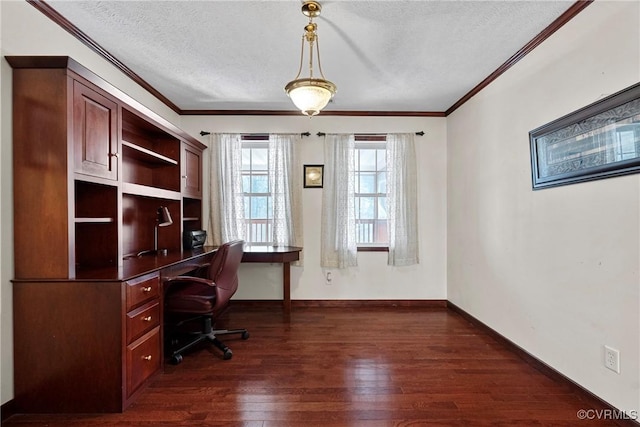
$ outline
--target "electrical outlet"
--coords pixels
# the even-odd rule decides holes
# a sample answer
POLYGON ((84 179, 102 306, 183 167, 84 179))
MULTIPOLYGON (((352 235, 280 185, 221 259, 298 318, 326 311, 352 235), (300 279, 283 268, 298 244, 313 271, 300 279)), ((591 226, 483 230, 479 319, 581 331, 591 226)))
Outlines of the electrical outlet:
POLYGON ((332 274, 329 270, 329 272, 326 272, 325 280, 325 284, 328 285, 332 285, 332 274))
POLYGON ((605 345, 604 348, 604 363, 605 367, 619 374, 620 372, 620 354, 618 350, 605 345))

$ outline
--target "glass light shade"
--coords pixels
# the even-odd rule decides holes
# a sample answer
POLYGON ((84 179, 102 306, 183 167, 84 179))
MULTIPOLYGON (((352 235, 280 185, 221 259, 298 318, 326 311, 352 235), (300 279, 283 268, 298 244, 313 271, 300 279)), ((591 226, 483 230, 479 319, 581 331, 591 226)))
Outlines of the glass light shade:
POLYGON ((310 116, 317 115, 328 103, 336 91, 336 87, 332 82, 321 79, 307 79, 294 80, 287 84, 285 90, 297 108, 304 114, 310 116))

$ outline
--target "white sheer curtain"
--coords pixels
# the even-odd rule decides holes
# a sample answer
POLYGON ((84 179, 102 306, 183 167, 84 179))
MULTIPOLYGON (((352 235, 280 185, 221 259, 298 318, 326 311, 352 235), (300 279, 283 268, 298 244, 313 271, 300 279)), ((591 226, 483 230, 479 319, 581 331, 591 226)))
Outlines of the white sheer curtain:
MULTIPOLYGON (((208 244, 217 245, 236 239, 247 240, 245 222, 244 197, 242 181, 242 134, 221 134, 212 134, 210 142, 210 189, 209 206, 210 218, 208 238, 208 244)), ((272 196, 273 226, 273 245, 303 246, 302 229, 301 189, 302 185, 301 168, 298 158, 298 147, 300 143, 300 134, 270 134, 268 143, 269 163, 268 167, 269 183, 272 196)))
POLYGON ((244 198, 242 184, 242 157, 241 134, 211 134, 210 141, 210 186, 209 209, 210 217, 208 238, 208 244, 218 246, 228 241, 236 239, 245 239, 244 214, 244 198))
POLYGON ((321 266, 327 268, 344 268, 357 265, 357 250, 355 224, 355 139, 353 134, 326 134, 324 145, 325 162, 322 213, 321 246, 321 266))
POLYGON ((300 143, 300 135, 294 134, 269 134, 269 180, 273 203, 273 240, 275 245, 294 246, 303 246, 302 236, 301 179, 301 168, 298 158, 298 147, 300 143))
POLYGON ((387 134, 387 208, 389 239, 388 265, 399 266, 413 265, 419 263, 417 207, 417 173, 414 134, 387 134))

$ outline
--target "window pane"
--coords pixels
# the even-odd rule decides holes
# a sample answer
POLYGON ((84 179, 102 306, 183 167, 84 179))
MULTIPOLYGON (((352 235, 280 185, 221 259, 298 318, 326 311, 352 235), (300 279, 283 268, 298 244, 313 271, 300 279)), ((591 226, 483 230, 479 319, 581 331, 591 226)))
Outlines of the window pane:
POLYGON ((386 179, 386 172, 380 172, 377 174, 378 180, 377 184, 378 184, 377 192, 385 194, 387 192, 386 179))
POLYGON ((251 176, 249 175, 243 175, 242 178, 242 190, 244 193, 248 193, 251 192, 251 185, 250 187, 251 180, 251 176))
POLYGON ((388 231, 387 224, 386 220, 379 220, 381 221, 376 221, 376 225, 375 230, 376 230, 375 237, 375 243, 388 243, 389 240, 388 235, 388 231))
POLYGON ((384 149, 380 149, 378 150, 377 151, 377 170, 379 171, 386 170, 386 150, 384 149))
POLYGON ((243 148, 242 151, 242 170, 250 170, 251 164, 251 150, 249 149, 243 148))
POLYGON ((376 163, 375 154, 376 150, 368 149, 358 149, 360 155, 359 157, 360 163, 359 167, 360 171, 376 171, 376 163))
POLYGON ((361 173, 359 177, 359 193, 376 193, 375 182, 375 176, 372 174, 366 173, 361 173))
POLYGON ((377 219, 387 219, 387 198, 385 197, 379 197, 378 200, 378 206, 377 219))
POLYGON ((364 222, 361 221, 356 223, 356 243, 374 243, 374 225, 372 221, 364 222))
POLYGON ((251 177, 252 187, 252 193, 265 193, 269 192, 269 185, 268 176, 264 175, 254 175, 251 177))
POLYGON ((251 201, 251 197, 249 196, 245 196, 244 199, 244 215, 245 219, 247 219, 251 218, 250 215, 251 201))
POLYGON ((252 219, 267 219, 268 211, 268 197, 252 197, 251 216, 252 219))
POLYGON ((360 212, 360 219, 375 219, 375 197, 359 197, 360 212))
POLYGON ((260 170, 264 171, 268 170, 268 151, 265 147, 265 149, 252 149, 252 170, 260 170))

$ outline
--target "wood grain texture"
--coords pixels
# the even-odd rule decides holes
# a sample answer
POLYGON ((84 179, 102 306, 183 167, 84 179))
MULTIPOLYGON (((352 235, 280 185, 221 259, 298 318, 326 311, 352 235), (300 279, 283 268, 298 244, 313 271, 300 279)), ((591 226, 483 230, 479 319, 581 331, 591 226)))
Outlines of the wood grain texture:
POLYGON ((535 369, 507 346, 454 311, 443 308, 406 307, 361 307, 357 308, 297 307, 286 317, 277 306, 243 306, 233 305, 217 327, 247 327, 252 335, 249 341, 227 335, 223 340, 235 353, 231 360, 223 361, 216 349, 206 345, 187 354, 180 366, 164 365, 164 371, 125 413, 104 415, 14 415, 2 425, 7 427, 22 426, 225 426, 274 427, 321 426, 326 427, 349 426, 592 426, 638 425, 629 421, 581 420, 576 416, 579 410, 597 408, 597 404, 586 394, 535 369))

